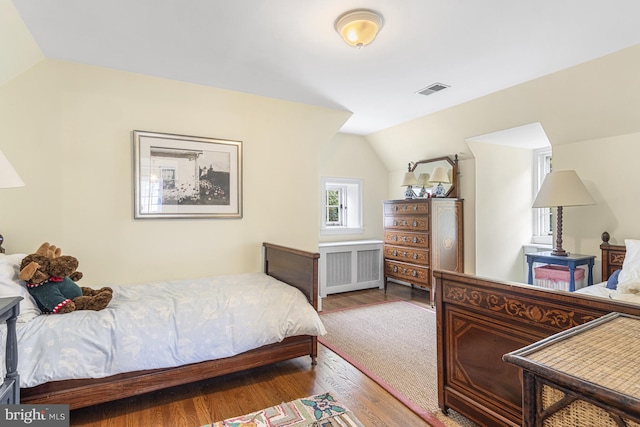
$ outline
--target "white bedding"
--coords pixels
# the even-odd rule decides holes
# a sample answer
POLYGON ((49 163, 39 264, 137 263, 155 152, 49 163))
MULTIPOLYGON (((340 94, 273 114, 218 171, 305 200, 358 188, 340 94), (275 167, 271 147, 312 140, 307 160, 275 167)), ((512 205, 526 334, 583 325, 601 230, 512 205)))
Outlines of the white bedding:
POLYGON ((634 293, 624 293, 617 290, 609 289, 606 287, 607 283, 605 282, 594 284, 594 285, 581 288, 575 291, 575 293, 596 296, 615 300, 640 304, 640 294, 634 293))
MULTIPOLYGON (((326 332, 317 313, 299 290, 280 282, 261 272, 139 285, 110 286, 114 289, 113 299, 107 308, 101 311, 80 311, 59 315, 40 315, 26 322, 17 323, 19 357, 18 370, 22 387, 31 387, 48 381, 102 377, 130 371, 170 367, 231 356, 296 335, 322 335, 326 332)), ((6 324, 0 332, 2 343, 6 337, 6 324)))

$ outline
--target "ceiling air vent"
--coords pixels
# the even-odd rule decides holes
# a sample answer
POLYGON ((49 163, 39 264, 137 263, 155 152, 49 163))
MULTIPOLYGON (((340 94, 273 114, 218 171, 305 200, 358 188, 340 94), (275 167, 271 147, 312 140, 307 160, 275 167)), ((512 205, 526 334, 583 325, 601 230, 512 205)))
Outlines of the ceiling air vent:
POLYGON ((426 96, 440 91, 449 87, 451 86, 440 83, 435 83, 427 87, 416 92, 418 94, 424 95, 426 96))

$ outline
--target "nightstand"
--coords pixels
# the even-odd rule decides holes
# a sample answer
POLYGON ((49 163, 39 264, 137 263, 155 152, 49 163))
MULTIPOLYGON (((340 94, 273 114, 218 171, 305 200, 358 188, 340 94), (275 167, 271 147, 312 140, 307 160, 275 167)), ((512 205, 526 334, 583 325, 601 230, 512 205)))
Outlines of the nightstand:
POLYGON ((617 313, 611 313, 595 320, 559 333, 516 351, 503 355, 504 360, 523 369, 523 427, 556 426, 608 427, 637 426, 640 422, 640 391, 637 372, 637 356, 640 349, 640 317, 617 313))
POLYGON ((595 256, 590 255, 570 254, 567 256, 560 256, 552 255, 550 251, 544 252, 525 253, 528 265, 528 284, 533 284, 533 263, 543 263, 547 264, 565 266, 569 268, 569 289, 571 292, 575 291, 575 270, 577 266, 584 265, 588 265, 588 286, 593 285, 593 268, 595 256))
POLYGON ((0 322, 6 322, 7 326, 6 355, 6 376, 3 383, 0 386, 0 404, 19 404, 20 398, 19 376, 17 371, 18 353, 17 345, 16 324, 17 317, 19 313, 19 302, 24 298, 20 297, 10 297, 6 298, 0 298, 0 322))

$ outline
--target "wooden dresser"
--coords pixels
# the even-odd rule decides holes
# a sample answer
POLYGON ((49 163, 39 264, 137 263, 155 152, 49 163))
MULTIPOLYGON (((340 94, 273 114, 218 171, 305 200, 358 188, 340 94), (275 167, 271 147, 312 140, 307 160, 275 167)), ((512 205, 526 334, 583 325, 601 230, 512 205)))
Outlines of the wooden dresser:
POLYGON ((384 202, 384 284, 386 292, 388 278, 409 283, 429 290, 432 305, 435 297, 433 270, 444 270, 463 272, 463 203, 461 199, 445 198, 429 198, 424 199, 389 200, 384 202))

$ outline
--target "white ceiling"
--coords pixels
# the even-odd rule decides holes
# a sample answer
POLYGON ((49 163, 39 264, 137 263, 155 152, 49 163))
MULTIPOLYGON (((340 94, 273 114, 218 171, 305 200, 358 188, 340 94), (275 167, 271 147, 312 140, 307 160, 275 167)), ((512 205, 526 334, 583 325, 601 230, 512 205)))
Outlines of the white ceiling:
POLYGON ((197 0, 52 0, 48 1, 12 0, 15 6, 46 57, 100 66, 349 111, 354 113, 342 128, 343 132, 366 135, 613 52, 640 42, 640 1, 636 0, 369 0, 237 0, 233 1, 197 0), (376 10, 384 16, 385 24, 374 43, 360 50, 349 46, 340 39, 333 26, 336 18, 345 11, 364 7, 376 10), (435 82, 447 84, 452 87, 427 97, 414 93, 435 82))

